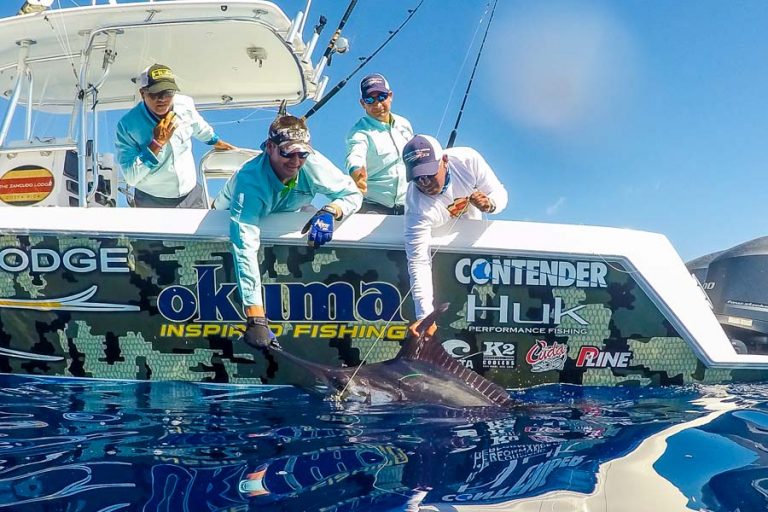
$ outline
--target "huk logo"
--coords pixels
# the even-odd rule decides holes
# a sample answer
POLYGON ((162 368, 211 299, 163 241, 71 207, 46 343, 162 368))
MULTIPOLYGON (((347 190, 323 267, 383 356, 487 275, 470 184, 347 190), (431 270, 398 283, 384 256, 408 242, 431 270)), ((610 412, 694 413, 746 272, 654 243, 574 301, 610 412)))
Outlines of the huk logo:
POLYGON ((531 347, 526 355, 526 361, 531 367, 531 371, 535 373, 543 372, 553 370, 563 370, 565 362, 567 358, 567 345, 554 342, 551 346, 545 340, 536 340, 534 345, 531 347))

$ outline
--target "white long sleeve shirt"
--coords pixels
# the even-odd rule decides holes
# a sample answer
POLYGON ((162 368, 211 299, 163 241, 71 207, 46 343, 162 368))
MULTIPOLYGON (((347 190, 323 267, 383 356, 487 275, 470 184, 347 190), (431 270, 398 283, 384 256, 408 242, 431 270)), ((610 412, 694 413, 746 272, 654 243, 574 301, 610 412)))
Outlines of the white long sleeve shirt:
MULTIPOLYGON (((432 229, 443 225, 456 218, 453 213, 456 208, 451 208, 456 200, 468 197, 475 191, 482 191, 496 204, 495 214, 503 211, 508 201, 507 191, 482 156, 472 148, 457 147, 445 149, 444 154, 448 155, 448 172, 451 178, 445 189, 440 193, 432 196, 422 193, 413 182, 409 183, 406 195, 405 212, 405 245, 409 273, 417 319, 422 319, 433 311, 433 284, 430 251, 432 229)), ((463 215, 470 219, 482 219, 482 212, 471 204, 463 215)))

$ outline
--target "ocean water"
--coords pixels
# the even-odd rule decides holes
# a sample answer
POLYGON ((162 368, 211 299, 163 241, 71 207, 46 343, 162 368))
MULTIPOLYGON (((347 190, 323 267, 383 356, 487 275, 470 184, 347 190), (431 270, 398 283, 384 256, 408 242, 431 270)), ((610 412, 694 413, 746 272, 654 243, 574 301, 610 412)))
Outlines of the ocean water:
POLYGON ((0 511, 232 511, 475 510, 620 511, 645 510, 768 511, 768 385, 667 388, 595 388, 572 386, 548 386, 513 393, 519 405, 507 411, 467 410, 408 404, 369 407, 342 405, 292 387, 242 387, 171 382, 114 382, 7 376, 0 378, 0 511))

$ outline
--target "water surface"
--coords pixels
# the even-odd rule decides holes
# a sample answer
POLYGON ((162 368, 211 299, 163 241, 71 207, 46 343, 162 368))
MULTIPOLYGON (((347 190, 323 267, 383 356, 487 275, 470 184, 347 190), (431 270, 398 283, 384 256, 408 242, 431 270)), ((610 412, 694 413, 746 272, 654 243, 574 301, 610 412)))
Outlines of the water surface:
POLYGON ((435 509, 574 510, 647 510, 649 492, 664 505, 654 510, 763 511, 768 509, 768 437, 768 386, 644 388, 595 388, 572 386, 548 386, 514 393, 520 405, 509 411, 460 410, 424 405, 343 406, 291 387, 242 387, 171 382, 115 382, 0 376, 0 509, 19 511, 119 511, 372 510, 435 509))

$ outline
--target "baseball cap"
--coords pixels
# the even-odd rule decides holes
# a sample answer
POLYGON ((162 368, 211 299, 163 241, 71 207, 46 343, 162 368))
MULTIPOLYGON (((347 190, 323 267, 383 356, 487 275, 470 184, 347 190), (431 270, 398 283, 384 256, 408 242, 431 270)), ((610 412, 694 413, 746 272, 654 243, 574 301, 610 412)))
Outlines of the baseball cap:
POLYGON ((433 137, 426 135, 416 135, 403 147, 403 159, 406 169, 406 177, 407 181, 411 181, 415 178, 421 176, 430 176, 434 175, 438 172, 439 164, 443 151, 439 142, 433 137))
POLYGON ((381 74, 376 73, 368 75, 362 79, 360 85, 361 93, 361 97, 364 98, 369 96, 373 93, 387 93, 391 92, 388 82, 381 74))
POLYGON ((139 87, 145 89, 151 93, 155 93, 167 90, 180 91, 175 80, 175 76, 169 67, 161 64, 154 64, 143 71, 139 77, 138 81, 139 87))
POLYGON ((268 139, 279 147, 279 149, 287 153, 300 152, 307 152, 314 153, 310 144, 310 134, 305 122, 297 117, 291 116, 282 116, 275 120, 270 126, 268 139))

